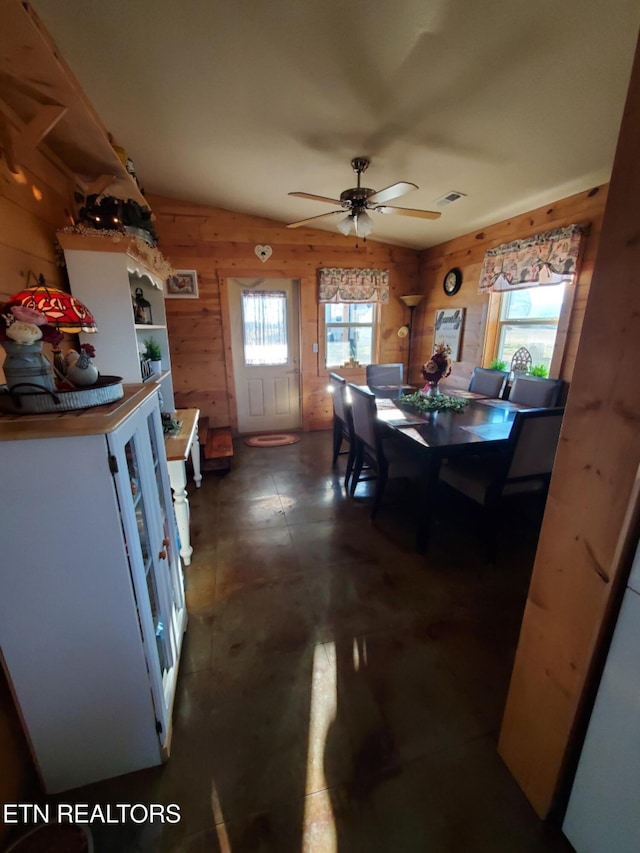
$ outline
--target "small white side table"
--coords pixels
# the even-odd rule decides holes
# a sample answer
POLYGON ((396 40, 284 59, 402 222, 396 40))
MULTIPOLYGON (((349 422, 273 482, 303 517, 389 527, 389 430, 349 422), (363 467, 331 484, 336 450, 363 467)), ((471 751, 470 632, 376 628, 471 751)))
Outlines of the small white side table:
POLYGON ((200 487, 202 478, 200 467, 200 448, 198 438, 198 429, 199 409, 184 409, 176 411, 175 418, 182 423, 179 432, 174 435, 165 435, 165 444, 170 482, 172 490, 177 524, 180 538, 180 554, 186 567, 190 565, 193 549, 190 542, 190 533, 189 520, 190 514, 186 486, 186 461, 191 453, 196 487, 200 487))

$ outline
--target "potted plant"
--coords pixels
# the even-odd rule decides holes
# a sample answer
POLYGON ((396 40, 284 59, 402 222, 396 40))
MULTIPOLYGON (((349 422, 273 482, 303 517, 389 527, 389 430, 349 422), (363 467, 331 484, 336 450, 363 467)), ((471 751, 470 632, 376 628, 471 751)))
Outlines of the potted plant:
POLYGON ((144 357, 150 361, 151 372, 156 375, 162 373, 162 355, 160 346, 156 340, 152 337, 144 340, 145 348, 144 357))
POLYGON ((545 378, 548 376, 548 371, 545 365, 541 364, 533 365, 529 370, 529 374, 534 377, 545 378))

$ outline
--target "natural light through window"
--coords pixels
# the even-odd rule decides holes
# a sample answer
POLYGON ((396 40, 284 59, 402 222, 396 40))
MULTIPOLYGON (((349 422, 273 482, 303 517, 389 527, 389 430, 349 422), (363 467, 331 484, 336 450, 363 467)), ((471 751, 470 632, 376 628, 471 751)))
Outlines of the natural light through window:
POLYGON ((281 291, 252 291, 244 290, 242 294, 242 313, 244 358, 246 366, 272 366, 288 364, 287 301, 286 293, 281 291))
MULTIPOLYGON (((320 815, 326 821, 326 815, 333 814, 330 791, 325 773, 327 737, 337 714, 336 648, 334 643, 314 645, 311 680, 310 713, 308 743, 306 783, 304 813, 303 839, 301 853, 313 853, 318 850, 315 825, 320 815)), ((338 853, 335 819, 330 827, 323 826, 323 853, 338 853)))
POLYGON ((376 312, 374 303, 325 303, 326 367, 347 366, 354 361, 364 366, 373 362, 374 332, 376 312))
POLYGON ((504 293, 501 296, 495 357, 506 362, 507 368, 511 363, 513 356, 519 348, 524 347, 530 352, 533 366, 543 365, 548 374, 553 355, 559 319, 564 296, 565 284, 530 288, 504 293))

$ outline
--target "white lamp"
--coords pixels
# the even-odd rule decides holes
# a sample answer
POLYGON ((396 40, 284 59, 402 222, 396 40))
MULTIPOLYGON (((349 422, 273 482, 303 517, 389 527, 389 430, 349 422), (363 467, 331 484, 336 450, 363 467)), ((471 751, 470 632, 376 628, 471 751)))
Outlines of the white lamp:
POLYGON ((352 223, 352 218, 350 214, 337 223, 338 230, 346 236, 350 235, 352 223))
POLYGON ((370 234, 373 228, 373 221, 366 211, 363 211, 362 213, 354 215, 354 220, 356 235, 365 238, 370 234))
POLYGON ((351 213, 337 223, 337 227, 345 236, 349 236, 353 225, 354 234, 358 237, 366 238, 373 230, 373 221, 364 208, 361 212, 355 211, 351 213))

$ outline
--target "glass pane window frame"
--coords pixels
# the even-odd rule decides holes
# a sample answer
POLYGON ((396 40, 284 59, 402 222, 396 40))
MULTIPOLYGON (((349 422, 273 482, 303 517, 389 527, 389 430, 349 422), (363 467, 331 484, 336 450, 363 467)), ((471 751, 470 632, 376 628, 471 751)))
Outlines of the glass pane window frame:
POLYGON ((320 304, 320 315, 324 353, 325 369, 357 367, 364 367, 368 363, 373 363, 376 359, 379 322, 379 307, 377 302, 364 303, 329 302, 320 304), (363 360, 359 359, 357 349, 350 348, 349 358, 338 361, 334 361, 331 357, 331 352, 337 348, 328 336, 336 330, 347 333, 347 339, 352 340, 350 332, 369 331, 370 336, 369 359, 363 360), (330 314, 335 310, 337 306, 346 309, 346 320, 331 319, 330 314), (363 320, 357 319, 357 314, 362 312, 370 313, 370 318, 363 320), (354 362, 350 363, 352 357, 354 362))
POLYGON ((531 350, 526 341, 519 341, 515 349, 524 346, 531 351, 532 365, 543 364, 547 367, 548 375, 555 373, 555 367, 561 359, 565 341, 558 333, 563 317, 570 308, 574 293, 575 287, 567 283, 522 289, 491 295, 499 300, 499 307, 497 312, 493 358, 505 361, 509 370, 512 356, 504 353, 505 340, 510 329, 518 329, 533 332, 537 330, 542 333, 546 330, 553 329, 554 339, 551 353, 545 355, 531 350), (530 312, 512 311, 513 303, 534 292, 547 296, 561 294, 557 302, 557 310, 547 316, 542 311, 536 316, 531 316, 530 312))

